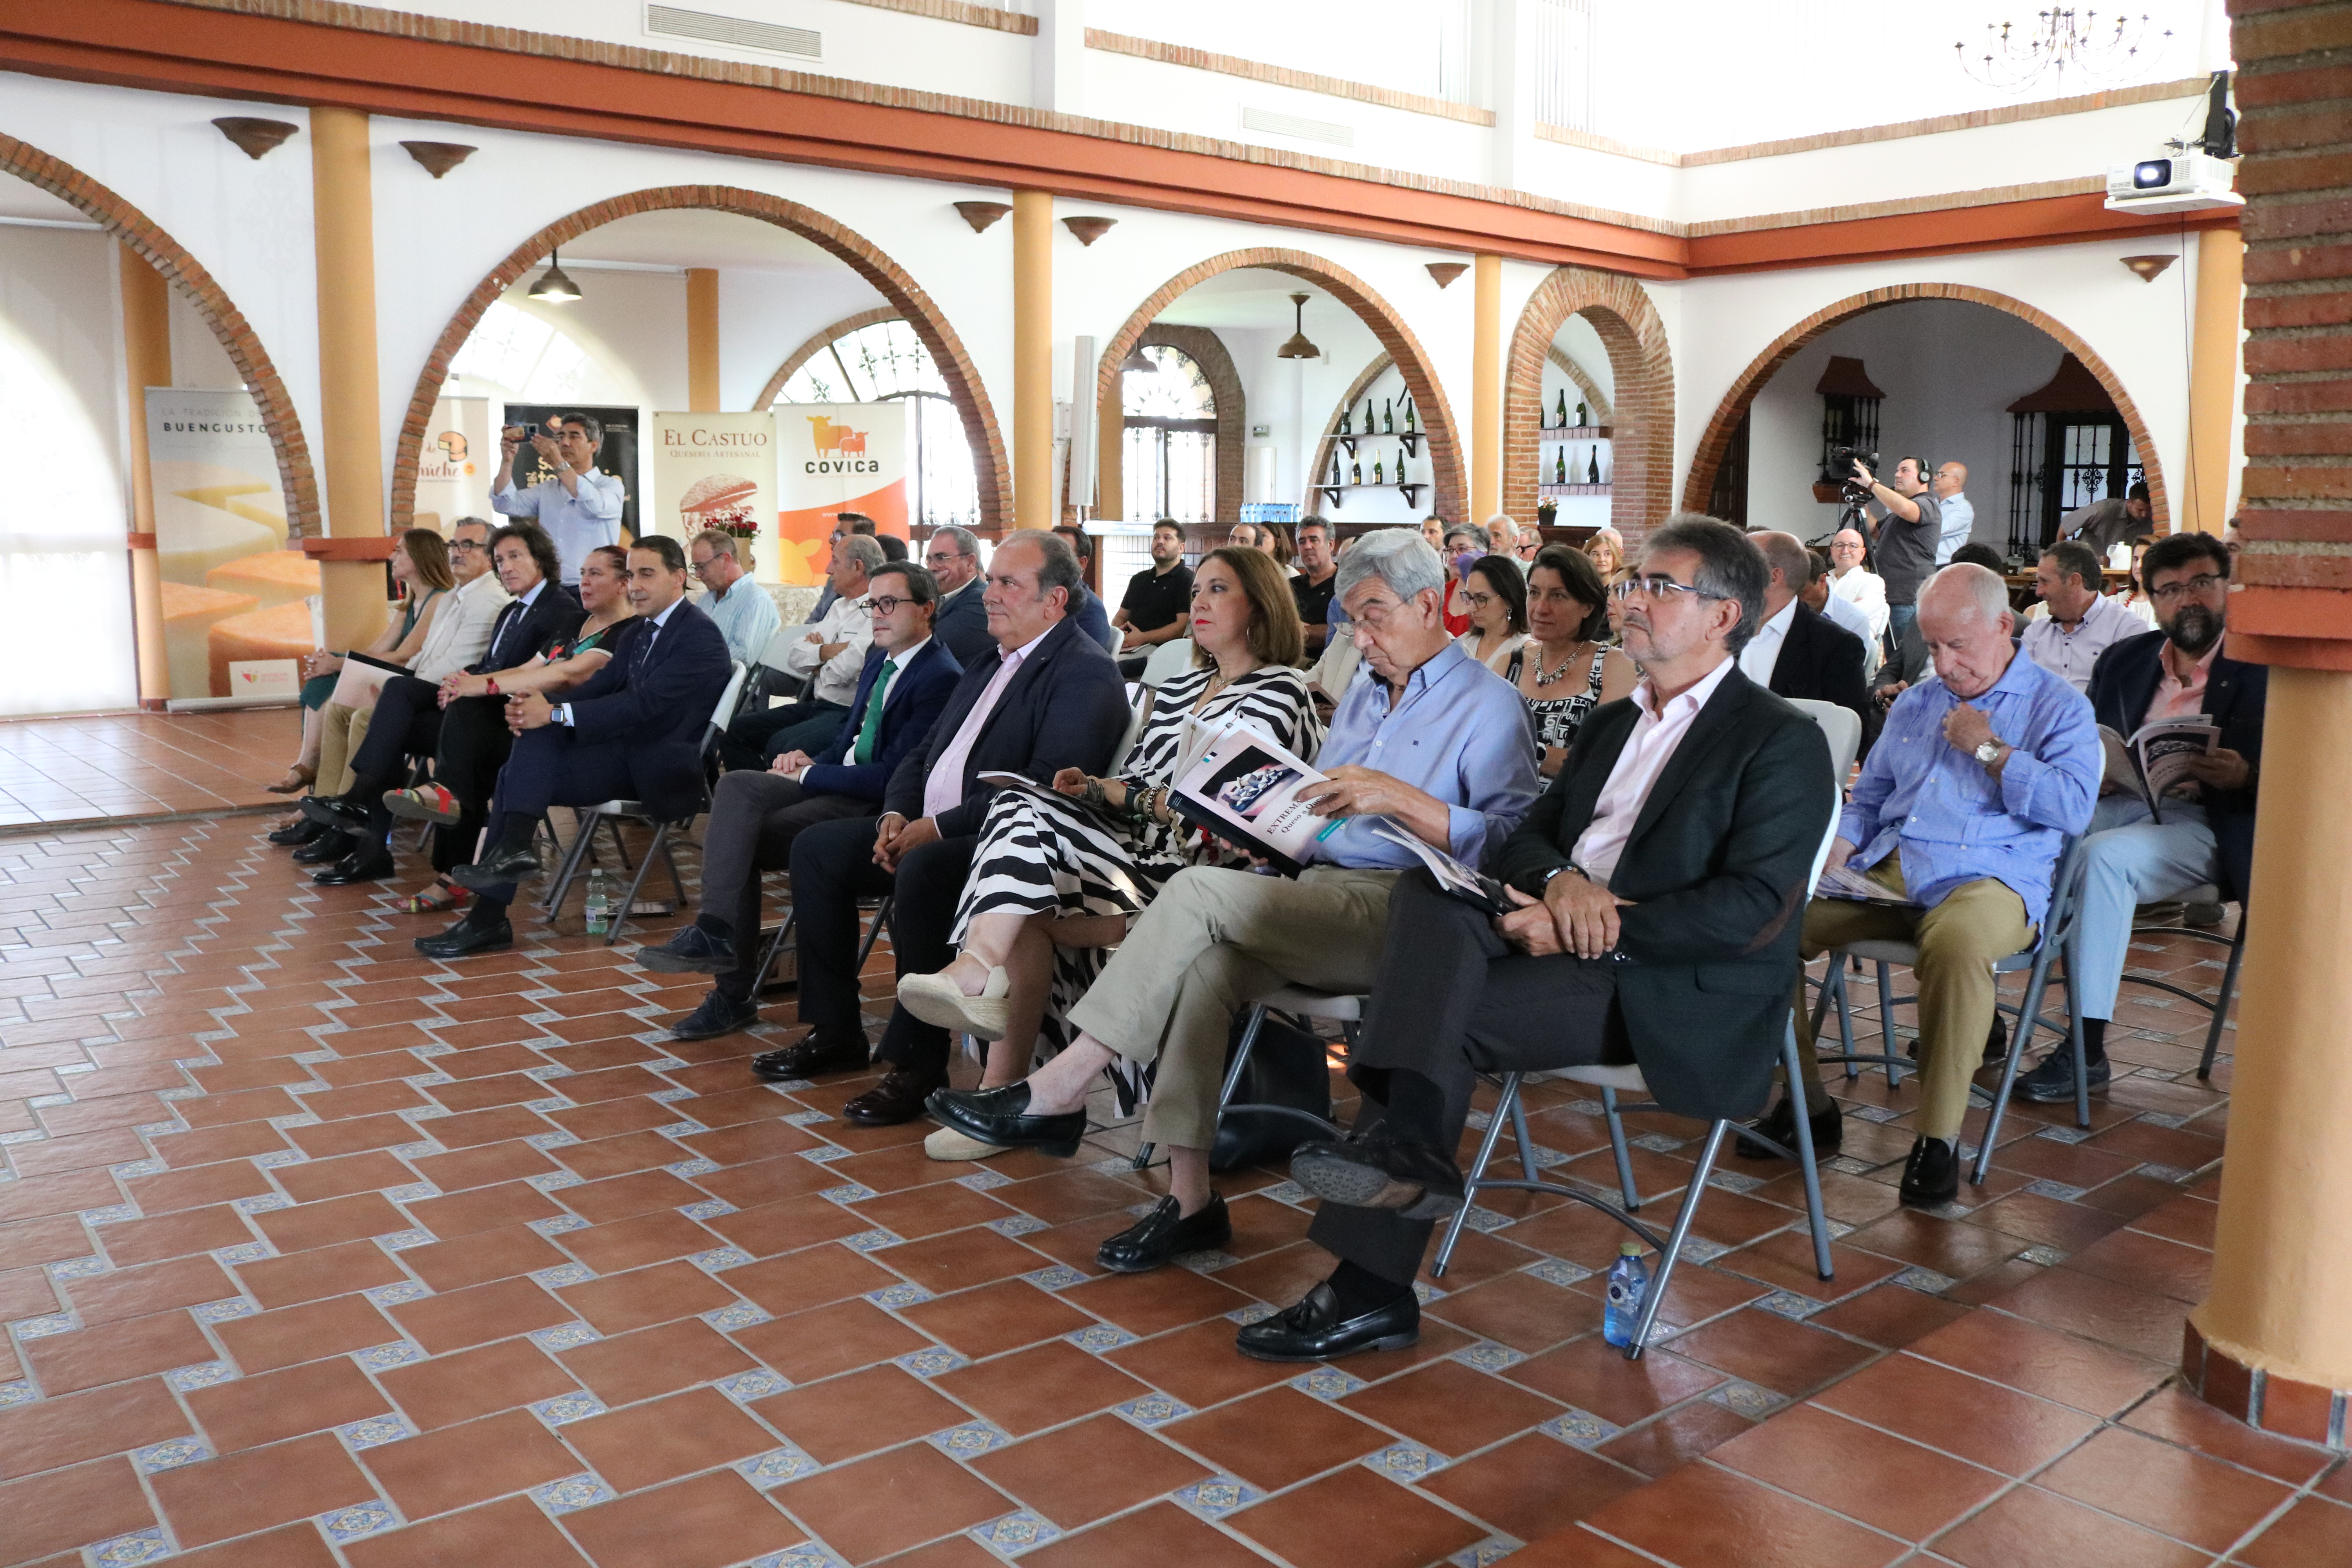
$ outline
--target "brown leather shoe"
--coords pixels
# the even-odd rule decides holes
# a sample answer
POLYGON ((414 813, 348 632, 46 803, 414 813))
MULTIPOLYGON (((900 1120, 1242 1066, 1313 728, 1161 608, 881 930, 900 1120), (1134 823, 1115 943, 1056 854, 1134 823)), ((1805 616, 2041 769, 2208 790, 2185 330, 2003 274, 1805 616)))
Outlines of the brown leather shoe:
POLYGON ((925 1100, 932 1091, 947 1087, 944 1076, 921 1074, 895 1068, 869 1090, 847 1101, 841 1110, 845 1119, 863 1126, 891 1126, 909 1121, 923 1114, 925 1100))

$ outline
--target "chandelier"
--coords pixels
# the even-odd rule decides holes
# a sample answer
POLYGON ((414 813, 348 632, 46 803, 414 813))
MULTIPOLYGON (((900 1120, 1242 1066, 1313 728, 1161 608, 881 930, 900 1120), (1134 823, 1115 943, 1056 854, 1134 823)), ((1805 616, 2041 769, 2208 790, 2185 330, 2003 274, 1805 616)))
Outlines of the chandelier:
POLYGON ((2143 48, 2154 53, 2172 36, 2170 29, 2150 34, 2150 16, 2115 14, 2103 20, 2099 12, 2053 9, 2038 12, 2032 25, 1988 24, 1980 53, 1972 57, 1966 42, 1954 45, 1961 68, 1972 78, 2000 89, 2024 89, 2049 76, 2053 90, 2063 91, 2071 71, 2078 80, 2111 83, 2137 71, 2143 48))

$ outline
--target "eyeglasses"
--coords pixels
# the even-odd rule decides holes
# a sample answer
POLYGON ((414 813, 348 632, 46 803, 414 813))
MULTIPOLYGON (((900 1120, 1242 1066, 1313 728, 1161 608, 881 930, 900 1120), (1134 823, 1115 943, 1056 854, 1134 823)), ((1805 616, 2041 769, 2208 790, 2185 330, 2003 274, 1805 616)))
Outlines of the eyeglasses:
POLYGON ((1622 600, 1637 593, 1652 598, 1670 598, 1676 595, 1689 595, 1703 598, 1720 600, 1726 597, 1692 585, 1681 584, 1661 574, 1648 576, 1629 578, 1610 586, 1609 592, 1616 598, 1622 600))
POLYGON ((718 563, 721 557, 715 552, 710 558, 691 564, 691 569, 697 575, 707 575, 718 563))
POLYGON ((458 540, 451 542, 447 547, 450 553, 460 553, 480 552, 485 548, 484 544, 475 542, 458 540))
POLYGON ((1481 610, 1493 602, 1495 597, 1492 594, 1464 592, 1458 595, 1463 603, 1475 610, 1481 610))
POLYGON ((2182 595, 2192 593, 2201 597, 2211 594, 2225 584, 2225 579, 2210 574, 2202 574, 2187 580, 2168 583, 2150 590, 2150 599, 2161 603, 2170 603, 2178 600, 2182 595))
POLYGON ((857 603, 856 608, 871 615, 890 616, 902 606, 919 603, 915 599, 892 596, 870 596, 857 603))

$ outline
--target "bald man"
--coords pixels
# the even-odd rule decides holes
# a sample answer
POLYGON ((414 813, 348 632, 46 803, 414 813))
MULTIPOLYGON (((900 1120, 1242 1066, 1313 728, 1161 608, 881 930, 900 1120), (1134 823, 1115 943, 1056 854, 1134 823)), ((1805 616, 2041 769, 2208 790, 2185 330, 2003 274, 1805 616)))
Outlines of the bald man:
POLYGON ((1957 550, 1969 542, 1973 527, 1973 508, 1964 492, 1968 476, 1966 465, 1949 460, 1937 468, 1933 485, 1934 492, 1939 502, 1940 526, 1935 563, 1939 568, 1949 564, 1957 550))
POLYGON ((1879 715, 1869 699, 1864 678, 1865 652, 1861 638, 1805 605, 1800 597, 1811 580, 1811 553, 1800 540, 1787 532, 1763 531, 1748 536, 1763 556, 1769 571, 1760 626, 1737 656, 1743 674, 1783 698, 1828 701, 1851 710, 1869 731, 1879 715))

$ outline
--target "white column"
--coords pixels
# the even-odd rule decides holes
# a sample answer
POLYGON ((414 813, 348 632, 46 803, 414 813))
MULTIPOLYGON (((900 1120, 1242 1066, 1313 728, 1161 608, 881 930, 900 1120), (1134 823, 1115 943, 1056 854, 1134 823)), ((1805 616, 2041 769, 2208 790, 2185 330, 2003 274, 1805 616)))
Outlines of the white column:
POLYGON ((1530 177, 1535 123, 1538 20, 1534 13, 1538 0, 1489 0, 1489 76, 1491 104, 1496 119, 1492 134, 1489 183, 1502 188, 1521 188, 1530 177))
POLYGON ((1087 113, 1085 87, 1085 0, 1036 0, 1035 13, 1038 26, 1033 58, 1033 108, 1073 116, 1087 113))

